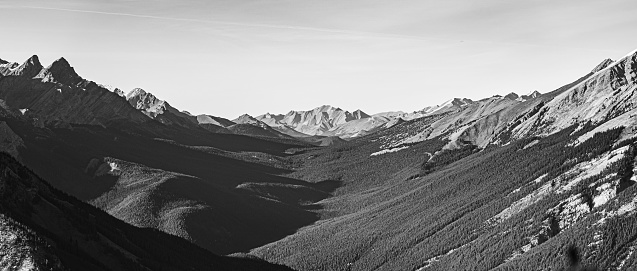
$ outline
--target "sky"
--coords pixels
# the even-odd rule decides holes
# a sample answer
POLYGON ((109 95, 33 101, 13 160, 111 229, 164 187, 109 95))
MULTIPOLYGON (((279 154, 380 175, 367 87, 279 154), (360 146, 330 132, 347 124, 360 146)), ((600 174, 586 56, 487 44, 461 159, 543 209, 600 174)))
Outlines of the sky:
POLYGON ((60 57, 65 57, 83 78, 129 91, 140 86, 179 109, 195 114, 208 114, 232 119, 242 114, 286 113, 292 110, 307 110, 326 104, 352 111, 360 109, 369 114, 390 111, 413 111, 457 97, 477 99, 514 92, 524 94, 534 91, 549 92, 584 75, 605 58, 617 59, 636 49, 637 1, 631 0, 479 0, 320 0, 59 0, 55 1, 27 0, 16 1, 0 0, 0 59, 21 63, 36 53, 45 67, 60 57))

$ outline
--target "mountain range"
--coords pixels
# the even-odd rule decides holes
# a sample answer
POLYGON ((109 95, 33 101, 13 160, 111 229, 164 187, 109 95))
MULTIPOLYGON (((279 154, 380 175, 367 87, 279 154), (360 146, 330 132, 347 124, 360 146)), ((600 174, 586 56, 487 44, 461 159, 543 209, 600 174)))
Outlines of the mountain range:
POLYGON ((0 60, 0 149, 7 154, 0 154, 0 265, 4 268, 94 270, 148 269, 193 270, 555 270, 570 268, 566 254, 577 254, 578 265, 617 270, 637 269, 637 191, 635 170, 637 123, 637 51, 615 61, 606 58, 588 73, 553 91, 498 95, 478 100, 458 98, 414 112, 387 112, 370 115, 358 109, 352 112, 328 105, 284 114, 243 115, 231 120, 213 115, 194 115, 174 107, 139 87, 129 92, 83 79, 63 57, 44 68, 36 55, 21 63, 0 60))

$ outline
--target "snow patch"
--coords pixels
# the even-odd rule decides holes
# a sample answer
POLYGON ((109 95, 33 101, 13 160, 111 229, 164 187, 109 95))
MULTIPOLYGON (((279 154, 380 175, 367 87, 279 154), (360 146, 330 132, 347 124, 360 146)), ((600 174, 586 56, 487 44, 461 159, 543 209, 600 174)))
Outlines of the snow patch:
POLYGON ((510 196, 522 190, 520 189, 522 188, 518 188, 510 192, 507 196, 510 196))
POLYGON ((447 252, 447 253, 436 256, 426 260, 421 267, 416 270, 417 271, 423 271, 434 263, 440 261, 441 258, 445 256, 449 255, 458 249, 452 249, 447 252))
POLYGON ((380 151, 370 154, 370 156, 375 156, 384 154, 389 153, 395 152, 406 149, 409 147, 407 146, 403 146, 401 147, 388 149, 384 149, 380 151))
POLYGON ((110 168, 109 172, 111 173, 117 171, 121 170, 120 169, 118 164, 114 162, 108 162, 108 164, 110 168))
POLYGON ((536 183, 540 183, 548 174, 545 174, 541 175, 541 176, 537 178, 533 181, 531 182, 538 184, 536 183))
POLYGON ((523 246, 519 249, 514 251, 510 257, 505 260, 505 262, 508 262, 518 257, 527 252, 532 248, 532 244, 530 243, 528 244, 523 246))
MULTIPOLYGON (((529 143, 525 146, 522 148, 525 149, 529 148, 539 143, 539 140, 535 140, 529 143)), ((509 141, 508 143, 510 143, 509 141)))

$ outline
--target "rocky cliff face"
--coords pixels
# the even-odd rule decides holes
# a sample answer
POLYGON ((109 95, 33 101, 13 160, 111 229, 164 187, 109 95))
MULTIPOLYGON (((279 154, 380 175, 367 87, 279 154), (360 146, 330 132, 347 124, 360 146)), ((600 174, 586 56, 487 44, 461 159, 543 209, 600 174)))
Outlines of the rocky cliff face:
POLYGON ((599 64, 590 72, 595 73, 596 73, 600 71, 613 64, 614 62, 616 62, 609 58, 604 60, 599 64))
MULTIPOLYGON (((12 69, 10 69, 12 70, 5 75, 7 76, 16 76, 33 77, 39 73, 43 67, 39 62, 39 58, 35 55, 31 57, 26 61, 22 64, 12 69)), ((11 65, 15 67, 15 64, 11 65)))
MULTIPOLYGON (((608 59, 603 61, 593 69, 593 73, 585 76, 574 82, 545 95, 536 91, 522 96, 513 93, 503 96, 496 96, 478 101, 461 103, 458 99, 433 109, 448 115, 431 125, 423 128, 421 133, 398 142, 401 144, 417 142, 442 135, 449 140, 448 148, 454 148, 466 144, 471 144, 483 147, 491 143, 503 144, 512 139, 518 139, 531 136, 546 136, 573 125, 582 126, 589 121, 594 125, 604 124, 599 131, 620 126, 626 127, 624 138, 628 137, 633 131, 637 130, 635 94, 637 78, 637 53, 632 53, 614 63, 608 59), (444 112, 442 108, 448 108, 444 112)), ((432 110, 426 108, 421 115, 431 115, 432 110)), ((417 115, 415 111, 411 116, 417 115)))
POLYGON ((450 141, 446 148, 456 148, 468 144, 476 145, 480 147, 483 147, 490 143, 497 133, 519 114, 540 101, 539 99, 521 100, 519 95, 512 93, 505 96, 501 96, 497 95, 492 97, 474 101, 467 99, 454 99, 441 105, 428 108, 419 113, 415 112, 410 115, 404 116, 406 119, 438 116, 437 121, 425 127, 420 127, 418 133, 407 136, 399 135, 393 136, 400 139, 393 140, 392 146, 396 146, 418 142, 438 137, 442 137, 450 141))
MULTIPOLYGON (((516 139, 533 135, 548 135, 571 125, 577 124, 582 125, 589 121, 593 124, 600 124, 606 122, 611 122, 623 114, 636 115, 635 109, 637 105, 635 101, 635 93, 637 89, 637 51, 611 64, 609 59, 604 61, 594 69, 595 73, 583 81, 560 94, 537 110, 537 113, 525 120, 512 131, 516 139)), ((633 117, 630 117, 621 125, 634 128, 635 122, 633 117)))
POLYGON ((11 72, 19 66, 21 64, 14 62, 9 62, 5 60, 1 59, 0 60, 0 77, 5 76, 9 73, 11 72))
POLYGON ((135 109, 139 110, 146 115, 152 118, 156 118, 157 116, 162 114, 166 111, 167 103, 164 101, 157 98, 151 93, 149 93, 144 90, 140 88, 135 88, 130 92, 126 95, 126 99, 135 109))
POLYGON ((38 74, 34 78, 40 79, 44 82, 54 82, 66 85, 75 86, 84 81, 75 71, 73 67, 68 63, 66 59, 60 58, 52 63, 49 67, 40 70, 38 74))
POLYGON ((62 122, 80 124, 90 124, 107 126, 115 119, 125 120, 134 123, 144 123, 151 120, 133 108, 120 96, 92 82, 81 78, 64 58, 59 59, 46 68, 42 67, 37 56, 33 56, 16 68, 15 64, 5 64, 3 72, 4 76, 0 77, 0 97, 8 107, 19 109, 24 112, 25 116, 33 118, 42 123, 51 123, 62 122))

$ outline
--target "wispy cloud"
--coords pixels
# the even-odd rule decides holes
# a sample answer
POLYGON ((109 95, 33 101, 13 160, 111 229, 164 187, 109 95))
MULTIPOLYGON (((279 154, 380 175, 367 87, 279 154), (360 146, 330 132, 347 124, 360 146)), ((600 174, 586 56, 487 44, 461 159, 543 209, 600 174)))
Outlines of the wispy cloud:
MULTIPOLYGON (((303 31, 320 32, 333 34, 337 34, 361 36, 381 38, 389 38, 415 40, 430 41, 450 41, 450 39, 444 39, 407 35, 402 35, 387 33, 354 31, 339 29, 322 28, 287 25, 246 23, 238 22, 214 20, 208 20, 184 18, 159 16, 128 13, 114 12, 109 12, 89 10, 73 9, 48 7, 30 6, 15 6, 15 8, 46 10, 94 14, 131 17, 140 18, 171 21, 200 23, 253 28, 264 28, 286 30, 303 31)), ((7 8, 9 7, 4 7, 0 6, 0 8, 7 8)))
MULTIPOLYGON (((132 17, 137 18, 181 22, 186 22, 240 27, 243 28, 262 28, 284 30, 336 34, 347 36, 388 39, 397 39, 419 41, 443 43, 493 44, 501 45, 522 46, 546 48, 565 48, 562 46, 545 44, 482 40, 462 39, 455 39, 431 37, 427 37, 412 35, 397 34, 377 32, 356 31, 341 29, 311 27, 290 25, 274 24, 249 23, 218 20, 208 20, 185 18, 139 14, 119 12, 109 12, 92 10, 34 6, 4 6, 0 5, 0 8, 17 8, 81 13, 132 17)), ((569 47, 569 49, 577 50, 615 52, 610 50, 605 50, 577 47, 579 48, 569 47)))

